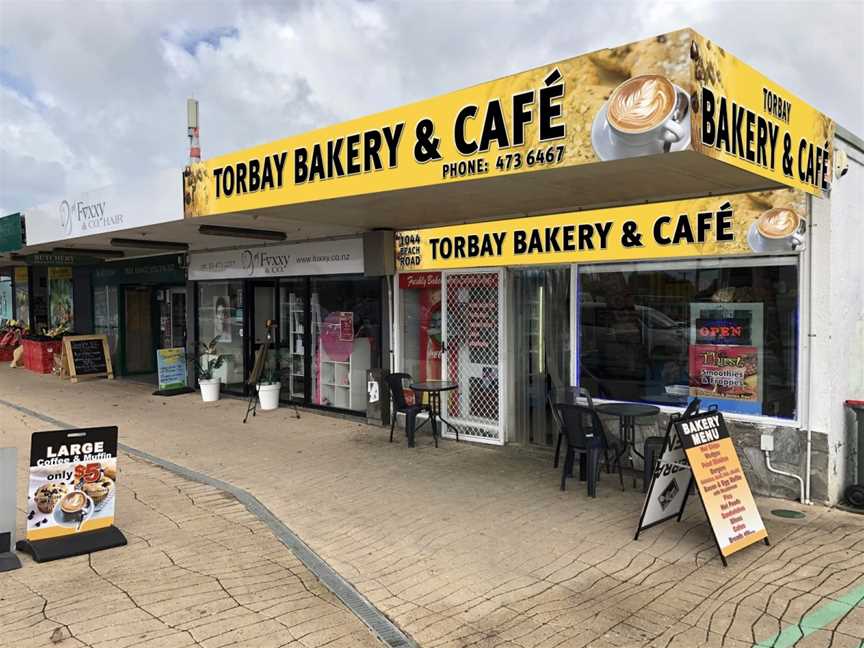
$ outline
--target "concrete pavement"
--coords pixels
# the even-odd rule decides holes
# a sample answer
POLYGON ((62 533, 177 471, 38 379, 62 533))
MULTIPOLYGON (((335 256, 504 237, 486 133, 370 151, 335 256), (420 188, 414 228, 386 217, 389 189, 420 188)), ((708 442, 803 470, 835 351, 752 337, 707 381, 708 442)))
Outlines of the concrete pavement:
MULTIPOLYGON (((0 646, 11 648, 65 647, 124 648, 135 646, 158 648, 253 646, 264 648, 369 647, 382 645, 273 535, 267 527, 233 498, 211 487, 189 481, 123 453, 120 458, 121 473, 118 482, 118 521, 130 544, 124 547, 39 565, 21 553, 23 569, 0 575, 0 646)), ((12 439, 24 441, 31 431, 45 429, 45 422, 4 408, 0 414, 0 446, 12 439)), ((23 460, 19 462, 20 492, 25 486, 27 448, 18 446, 23 460)), ((18 535, 24 537, 23 511, 18 535)))
MULTIPOLYGON (((0 398, 78 426, 117 424, 120 428, 121 442, 239 486, 255 495, 344 577, 425 648, 491 648, 645 646, 667 647, 785 645, 859 648, 864 637, 864 610, 856 593, 864 586, 864 517, 819 507, 806 508, 787 501, 758 500, 773 546, 753 546, 731 557, 728 569, 722 568, 701 509, 693 499, 681 524, 671 522, 646 532, 638 542, 631 540, 643 499, 639 492, 618 490, 616 480, 604 475, 596 500, 587 499, 583 485, 573 480, 562 494, 549 455, 515 448, 496 449, 445 440, 436 451, 427 435, 420 435, 416 450, 387 442, 388 430, 306 411, 297 422, 287 409, 262 414, 241 426, 244 403, 233 399, 205 405, 196 394, 171 398, 152 397, 148 387, 121 381, 63 383, 59 378, 0 368, 0 398), (774 508, 800 508, 808 514, 804 520, 783 520, 769 513, 774 508)), ((0 445, 26 446, 26 437, 3 422, 21 414, 0 405, 0 445)), ((118 500, 118 526, 130 529, 134 510, 118 500)))

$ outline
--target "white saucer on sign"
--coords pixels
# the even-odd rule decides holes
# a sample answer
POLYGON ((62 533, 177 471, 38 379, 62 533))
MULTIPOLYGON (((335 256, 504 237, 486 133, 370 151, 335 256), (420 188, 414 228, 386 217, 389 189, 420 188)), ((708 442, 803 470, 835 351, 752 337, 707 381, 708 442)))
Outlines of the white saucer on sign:
MULTIPOLYGON (((652 155, 663 153, 663 141, 659 139, 650 145, 638 146, 623 144, 613 131, 607 120, 608 101, 606 101, 598 112, 592 124, 591 135, 592 146, 600 161, 607 161, 652 155)), ((677 152, 689 149, 691 140, 690 121, 689 115, 680 123, 684 127, 686 135, 680 140, 671 144, 669 152, 677 152)), ((676 92, 684 94, 682 90, 676 86, 676 92)))

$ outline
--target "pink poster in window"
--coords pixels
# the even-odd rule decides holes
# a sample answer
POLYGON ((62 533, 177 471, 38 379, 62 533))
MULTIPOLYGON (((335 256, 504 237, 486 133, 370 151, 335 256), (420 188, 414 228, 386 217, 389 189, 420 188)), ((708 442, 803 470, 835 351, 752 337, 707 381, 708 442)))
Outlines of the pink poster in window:
POLYGON ((354 331, 353 312, 339 312, 339 340, 343 342, 349 342, 353 341, 354 335, 354 331))
POLYGON ((758 402, 760 398, 758 363, 758 349, 754 346, 696 344, 689 347, 689 374, 690 396, 748 402, 753 403, 758 402))

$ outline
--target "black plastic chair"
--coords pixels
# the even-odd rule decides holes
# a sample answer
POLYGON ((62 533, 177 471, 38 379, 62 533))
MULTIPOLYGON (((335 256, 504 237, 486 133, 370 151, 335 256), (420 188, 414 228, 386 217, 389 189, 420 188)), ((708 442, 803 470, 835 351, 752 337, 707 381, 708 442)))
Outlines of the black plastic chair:
MULTIPOLYGON (((601 456, 607 449, 622 447, 617 438, 607 434, 596 411, 591 407, 573 404, 557 404, 557 409, 562 420, 567 446, 560 487, 563 492, 566 486, 566 479, 572 472, 576 454, 580 454, 580 479, 587 481, 588 496, 596 498, 596 485, 599 478, 601 456)), ((623 490, 623 474, 620 460, 621 452, 615 451, 615 464, 618 470, 620 486, 623 490)))
MULTIPOLYGON (((553 400, 553 389, 550 382, 547 382, 547 390, 546 395, 547 399, 547 403, 551 410, 555 421, 559 430, 553 464, 553 468, 557 468, 559 463, 560 451, 562 440, 564 436, 563 425, 560 415, 553 400)), ((588 407, 592 409, 594 408, 592 397, 588 389, 581 387, 578 388, 574 387, 569 389, 576 390, 578 398, 585 398, 588 407)), ((607 471, 608 469, 608 455, 607 457, 607 471)))
POLYGON ((391 373, 386 376, 386 381, 390 390, 392 403, 390 439, 391 444, 393 440, 393 433, 398 412, 405 415, 405 429, 409 446, 414 447, 414 437, 416 418, 418 413, 422 410, 422 406, 418 403, 411 405, 407 403, 404 391, 406 383, 410 384, 412 377, 406 373, 391 373))

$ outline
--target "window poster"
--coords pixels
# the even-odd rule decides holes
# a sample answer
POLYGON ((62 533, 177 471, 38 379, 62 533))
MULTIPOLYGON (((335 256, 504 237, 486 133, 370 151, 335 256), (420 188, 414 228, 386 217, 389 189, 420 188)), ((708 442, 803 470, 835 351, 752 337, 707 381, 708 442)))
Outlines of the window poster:
POLYGON ((11 279, 7 277, 0 277, 0 321, 12 319, 13 310, 12 305, 12 299, 13 295, 11 279))
POLYGON ((699 397, 706 406, 717 405, 722 411, 755 414, 761 414, 764 386, 763 305, 759 303, 712 303, 691 303, 691 315, 689 355, 689 397, 699 397))
POLYGON ((49 291, 49 325, 53 328, 62 327, 73 329, 73 298, 72 269, 68 267, 52 267, 48 269, 49 291))
POLYGON ((231 314, 230 302, 228 296, 221 296, 214 297, 213 306, 213 339, 218 339, 219 342, 228 343, 232 343, 231 314))

